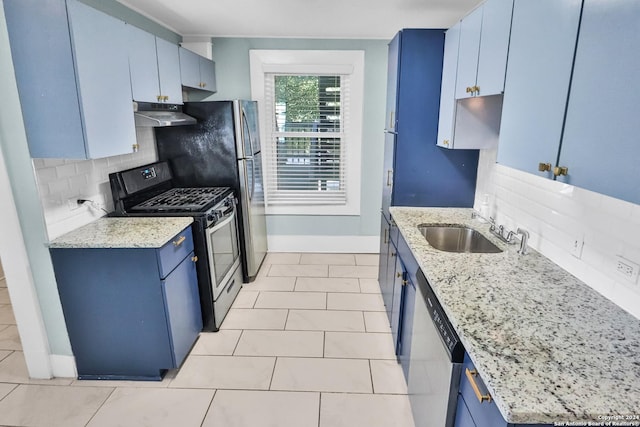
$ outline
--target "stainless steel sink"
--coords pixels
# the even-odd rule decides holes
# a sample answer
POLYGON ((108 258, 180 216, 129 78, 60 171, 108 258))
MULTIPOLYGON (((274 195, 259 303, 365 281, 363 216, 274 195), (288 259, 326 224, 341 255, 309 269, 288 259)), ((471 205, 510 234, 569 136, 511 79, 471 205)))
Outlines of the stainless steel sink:
POLYGON ((432 225, 424 224, 417 227, 430 245, 439 250, 448 252, 467 253, 499 253, 503 251, 476 230, 462 225, 440 225, 436 224, 432 225))

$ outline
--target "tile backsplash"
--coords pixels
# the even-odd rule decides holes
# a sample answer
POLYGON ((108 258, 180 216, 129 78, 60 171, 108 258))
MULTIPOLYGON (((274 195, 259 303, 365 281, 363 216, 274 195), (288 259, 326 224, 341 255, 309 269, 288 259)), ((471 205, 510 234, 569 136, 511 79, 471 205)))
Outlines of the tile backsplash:
POLYGON ((489 199, 489 214, 511 231, 520 226, 530 232, 530 246, 636 317, 640 319, 640 281, 634 283, 616 271, 617 255, 640 265, 640 206, 627 202, 496 164, 497 150, 481 150, 474 208, 479 210, 485 197, 489 199))
POLYGON ((113 211, 113 204, 108 177, 110 173, 142 165, 156 161, 157 157, 153 128, 136 128, 137 140, 139 147, 139 152, 129 154, 93 160, 43 159, 33 159, 33 165, 37 179, 39 192, 44 212, 47 229, 50 240, 105 215, 107 211, 113 211), (95 202, 94 206, 85 205, 78 207, 74 202, 78 198, 91 200, 95 202))

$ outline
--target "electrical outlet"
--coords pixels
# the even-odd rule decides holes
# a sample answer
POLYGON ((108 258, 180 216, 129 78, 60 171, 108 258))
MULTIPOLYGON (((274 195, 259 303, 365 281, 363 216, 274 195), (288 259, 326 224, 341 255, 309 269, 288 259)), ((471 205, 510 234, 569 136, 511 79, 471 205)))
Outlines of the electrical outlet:
POLYGON ((632 283, 636 283, 640 272, 640 266, 632 261, 629 260, 621 256, 616 256, 616 272, 625 278, 632 283))

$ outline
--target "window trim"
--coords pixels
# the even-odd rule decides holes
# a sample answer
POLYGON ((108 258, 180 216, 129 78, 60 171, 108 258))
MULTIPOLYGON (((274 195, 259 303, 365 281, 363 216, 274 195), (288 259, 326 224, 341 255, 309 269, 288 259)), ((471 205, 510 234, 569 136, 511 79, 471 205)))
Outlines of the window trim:
MULTIPOLYGON (((361 205, 361 186, 362 132, 364 97, 364 51, 356 50, 257 50, 253 49, 249 51, 252 99, 258 101, 259 117, 263 118, 260 122, 260 136, 264 146, 268 140, 265 100, 265 73, 298 74, 350 74, 350 88, 351 103, 349 127, 345 131, 347 142, 345 146, 346 154, 346 192, 347 204, 340 205, 266 205, 266 214, 297 215, 333 215, 356 216, 360 215, 361 205)), ((262 155, 263 171, 267 172, 266 158, 262 155)))

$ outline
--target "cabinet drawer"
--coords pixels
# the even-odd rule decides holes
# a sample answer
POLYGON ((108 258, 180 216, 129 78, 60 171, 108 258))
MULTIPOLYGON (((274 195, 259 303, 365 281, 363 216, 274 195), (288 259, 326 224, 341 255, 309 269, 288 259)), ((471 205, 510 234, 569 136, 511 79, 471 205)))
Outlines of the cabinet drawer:
POLYGON ((167 243, 157 251, 159 270, 161 278, 165 278, 182 260, 194 250, 194 247, 191 227, 187 227, 175 236, 167 243))
MULTIPOLYGON (((467 370, 474 372, 475 367, 467 354, 465 356, 460 383, 460 393, 473 419, 475 427, 506 427, 507 424, 493 400, 480 402, 467 375, 467 370)), ((480 376, 476 374, 473 379, 479 390, 482 395, 488 395, 489 393, 480 376)))

